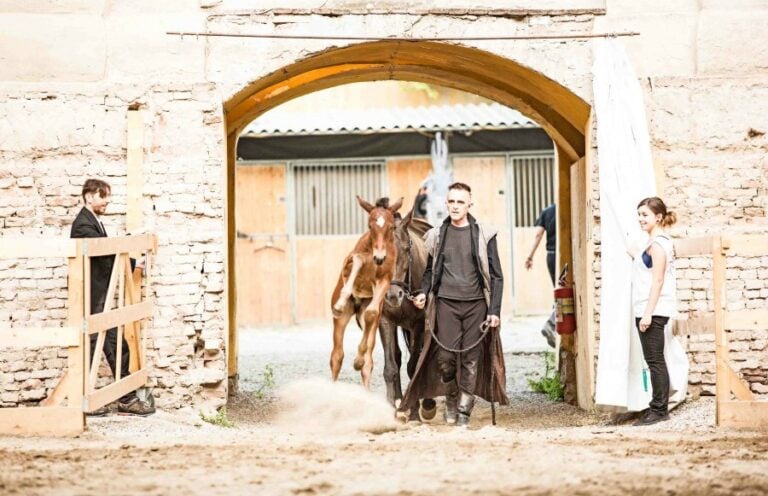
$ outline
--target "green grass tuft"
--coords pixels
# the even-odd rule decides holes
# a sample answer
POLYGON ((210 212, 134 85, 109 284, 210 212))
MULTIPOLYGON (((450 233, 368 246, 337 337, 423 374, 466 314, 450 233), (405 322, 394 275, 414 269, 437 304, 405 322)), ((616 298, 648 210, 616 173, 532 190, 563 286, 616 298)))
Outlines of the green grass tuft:
POLYGON ((546 352, 544 356, 546 366, 544 375, 539 380, 529 379, 527 380, 532 391, 546 394, 551 401, 563 401, 564 393, 564 389, 560 380, 560 373, 555 370, 555 354, 552 352, 546 352))

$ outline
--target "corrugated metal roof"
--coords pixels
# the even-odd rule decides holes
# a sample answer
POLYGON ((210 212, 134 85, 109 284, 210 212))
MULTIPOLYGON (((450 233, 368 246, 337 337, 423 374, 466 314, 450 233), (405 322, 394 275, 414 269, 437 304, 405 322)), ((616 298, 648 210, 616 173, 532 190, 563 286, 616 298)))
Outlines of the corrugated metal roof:
POLYGON ((257 118, 246 129, 242 135, 255 137, 280 136, 350 134, 367 134, 389 132, 421 131, 425 132, 448 131, 472 131, 517 128, 539 128, 538 124, 524 116, 520 112, 497 103, 445 105, 440 106, 372 108, 368 109, 340 109, 294 113, 274 109, 257 118))

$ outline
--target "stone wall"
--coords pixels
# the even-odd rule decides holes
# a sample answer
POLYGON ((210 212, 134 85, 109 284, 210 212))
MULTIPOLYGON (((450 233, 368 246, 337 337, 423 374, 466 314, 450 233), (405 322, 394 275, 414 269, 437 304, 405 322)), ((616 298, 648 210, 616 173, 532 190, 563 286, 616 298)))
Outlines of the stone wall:
MULTIPOLYGON (((160 407, 223 403, 226 394, 225 209, 225 133, 222 104, 249 83, 300 59, 344 43, 325 41, 179 38, 166 35, 165 30, 209 30, 229 32, 386 33, 417 36, 639 30, 643 36, 625 41, 645 92, 654 157, 659 170, 661 194, 681 218, 674 235, 687 236, 719 231, 758 232, 765 229, 768 204, 768 141, 765 117, 768 113, 768 63, 761 26, 768 24, 768 6, 757 0, 740 0, 725 7, 713 0, 652 1, 639 4, 630 0, 520 1, 507 11, 461 11, 462 7, 489 7, 481 2, 441 2, 439 9, 430 1, 415 2, 420 14, 361 8, 358 2, 298 2, 296 11, 249 11, 249 2, 234 0, 192 2, 181 0, 155 1, 33 2, 7 1, 0 10, 0 115, 0 236, 65 236, 80 205, 80 187, 86 177, 103 177, 113 185, 113 203, 104 224, 112 235, 124 233, 126 202, 126 114, 129 108, 142 108, 144 119, 144 228, 159 235, 160 249, 153 269, 155 313, 148 339, 151 385, 160 407), (305 11, 322 5, 328 12, 305 11)), ((64 261, 0 261, 0 322, 11 326, 58 325, 66 318, 64 261)), ((516 60, 556 81, 591 102, 591 44, 587 41, 562 41, 478 42, 473 46, 516 60)), ((63 365, 61 351, 44 349, 34 353, 0 350, 0 406, 37 401, 53 384, 63 365)), ((728 261, 729 306, 766 309, 768 257, 728 261)), ((757 393, 766 390, 765 332, 732 331, 732 357, 757 393)), ((704 394, 714 391, 713 339, 707 335, 689 337, 692 385, 704 394)), ((681 271, 680 296, 685 308, 700 309, 711 304, 711 295, 701 282, 707 261, 691 259, 681 271)), ((599 196, 594 182, 593 201, 596 283, 599 292, 599 196)))
MULTIPOLYGON (((104 223, 111 236, 125 234, 126 189, 126 118, 129 107, 141 107, 145 121, 144 178, 144 206, 145 229, 158 233, 159 247, 152 274, 155 314, 147 340, 148 364, 152 371, 149 386, 153 387, 160 407, 179 407, 192 402, 221 404, 226 394, 226 363, 224 357, 224 209, 223 142, 221 104, 210 83, 151 86, 143 90, 121 85, 71 88, 52 85, 50 91, 24 91, 22 84, 0 96, 7 124, 0 132, 0 210, 3 236, 68 236, 71 223, 81 206, 80 187, 87 177, 102 177, 113 186, 113 196, 104 223)), ((66 264, 64 259, 0 261, 0 321, 13 327, 61 325, 66 318, 66 264)), ((0 352, 0 383, 8 394, 2 397, 3 406, 44 397, 41 388, 51 389, 64 363, 62 351, 45 349, 36 353, 0 352)))

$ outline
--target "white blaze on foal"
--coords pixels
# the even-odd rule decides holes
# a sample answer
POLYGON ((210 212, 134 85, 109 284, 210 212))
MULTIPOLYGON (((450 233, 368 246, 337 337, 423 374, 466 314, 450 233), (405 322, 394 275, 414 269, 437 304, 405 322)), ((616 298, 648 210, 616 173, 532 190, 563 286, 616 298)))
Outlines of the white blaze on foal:
POLYGON ((379 216, 376 221, 376 225, 380 228, 381 228, 384 226, 385 222, 385 220, 383 216, 379 216))

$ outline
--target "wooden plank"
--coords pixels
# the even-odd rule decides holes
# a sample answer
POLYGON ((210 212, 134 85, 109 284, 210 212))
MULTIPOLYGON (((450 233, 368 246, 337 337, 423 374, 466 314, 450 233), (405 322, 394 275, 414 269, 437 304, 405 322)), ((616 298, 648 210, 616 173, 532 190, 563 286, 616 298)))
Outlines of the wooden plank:
POLYGON ((286 172, 285 164, 268 165, 242 165, 237 167, 236 177, 237 208, 235 213, 238 230, 245 233, 285 233, 287 225, 286 172))
POLYGON ((89 316, 88 321, 88 333, 92 334, 138 320, 151 317, 153 310, 153 304, 149 300, 144 302, 128 306, 114 310, 89 316))
POLYGON ((74 437, 83 433, 85 424, 83 409, 79 407, 58 407, 4 408, 0 409, 0 434, 18 436, 49 436, 74 437))
POLYGON ((728 375, 728 381, 731 391, 737 400, 742 400, 749 401, 754 399, 753 393, 750 389, 748 383, 743 379, 732 369, 728 363, 722 365, 722 369, 726 370, 728 375))
POLYGON ((38 238, 28 237, 20 238, 2 237, 0 240, 0 259, 6 259, 47 258, 65 258, 74 257, 77 252, 77 241, 73 239, 63 238, 38 238))
POLYGON ((39 407, 50 407, 61 406, 66 398, 72 381, 71 377, 67 371, 65 371, 54 388, 48 396, 39 402, 39 407))
MULTIPOLYGON (((82 325, 84 330, 82 339, 83 369, 82 378, 83 382, 81 390, 84 396, 90 390, 90 379, 89 372, 92 361, 90 346, 90 335, 86 334, 87 330, 87 319, 91 311, 91 263, 86 261, 87 257, 83 257, 83 296, 84 304, 83 321, 82 325)), ((85 249, 87 247, 84 242, 81 248, 85 249)), ((82 402, 85 402, 83 396, 82 402)))
POLYGON ((113 264, 108 285, 107 293, 106 293, 104 306, 101 313, 109 311, 113 308, 113 304, 122 262, 124 255, 117 255, 113 264))
MULTIPOLYGON (((768 328, 768 310, 762 309, 750 309, 748 310, 728 311, 724 312, 724 328, 728 330, 760 330, 768 328)), ((708 313, 703 315, 673 321, 674 331, 675 335, 699 335, 714 334, 715 330, 715 313, 708 313)))
POLYGON ((145 385, 148 378, 148 374, 146 369, 142 369, 137 372, 101 388, 87 395, 85 405, 86 411, 92 411, 119 399, 120 397, 145 385))
POLYGON ((719 416, 718 425, 722 427, 755 430, 768 430, 768 401, 724 401, 718 402, 719 416))
MULTIPOLYGON (((129 348, 130 361, 129 368, 129 372, 135 372, 141 368, 140 361, 139 340, 140 336, 141 322, 133 322, 125 325, 124 336, 129 348)), ((130 263, 125 268, 127 285, 126 283, 125 305, 131 305, 140 301, 141 269, 135 269, 132 275, 130 272, 130 263)))
POLYGON ((590 241, 587 237, 588 209, 589 209, 587 192, 590 185, 587 181, 587 163, 585 159, 581 159, 571 166, 571 202, 573 277, 577 330, 575 334, 577 401, 580 408, 590 410, 594 405, 594 336, 589 325, 592 291, 589 285, 594 250, 590 241))
POLYGON ((143 154, 143 137, 144 131, 143 112, 139 110, 129 110, 127 114, 127 191, 126 228, 128 233, 134 233, 143 226, 143 154))
POLYGON ((98 372, 102 354, 104 343, 106 336, 106 332, 98 332, 98 335, 89 366, 87 373, 88 382, 85 390, 87 394, 95 390, 96 382, 98 378, 98 372))
POLYGON ((748 310, 731 311, 725 312, 725 329, 748 330, 761 330, 768 329, 768 309, 750 309, 748 310))
POLYGON ((678 258, 686 257, 707 256, 712 255, 713 240, 717 237, 713 236, 702 236, 704 237, 686 238, 678 239, 674 240, 674 244, 675 256, 678 258))
POLYGON ((395 158, 387 160, 387 171, 388 195, 393 201, 400 197, 404 198, 403 207, 399 210, 403 215, 407 214, 413 207, 413 202, 419 190, 421 185, 431 173, 432 165, 431 160, 427 158, 403 159, 395 158))
POLYGON ((80 330, 77 346, 67 348, 67 374, 71 380, 65 385, 69 407, 82 407, 84 376, 86 358, 84 348, 84 336, 82 332, 82 328, 85 316, 84 303, 84 284, 83 280, 84 270, 84 258, 81 253, 82 244, 78 243, 78 255, 68 260, 68 313, 67 325, 80 330))
POLYGON ((109 255, 115 255, 118 253, 141 252, 154 249, 156 245, 156 236, 152 234, 143 234, 130 236, 99 238, 90 238, 82 241, 87 242, 87 254, 89 257, 109 255))
MULTIPOLYGON (((117 265, 123 265, 117 268, 118 276, 118 285, 119 287, 117 309, 122 309, 125 305, 126 283, 132 284, 132 280, 126 277, 126 268, 130 272, 130 261, 128 255, 119 255, 117 258, 117 265)), ((115 375, 115 379, 119 381, 121 377, 123 338, 124 324, 117 327, 115 363, 115 370, 113 371, 115 375)))
MULTIPOLYGON (((238 136, 241 130, 229 128, 226 141, 226 147, 222 146, 222 151, 226 154, 227 164, 225 176, 226 186, 225 194, 226 206, 224 210, 227 245, 224 271, 227 285, 224 294, 224 301, 227 311, 226 319, 227 329, 225 344, 225 348, 227 355, 227 369, 228 377, 236 377, 238 370, 238 335, 236 269, 235 251, 236 231, 235 215, 240 209, 236 209, 236 190, 235 186, 236 168, 236 152, 238 136)), ((147 298, 151 293, 150 286, 147 282, 147 298)), ((151 277, 151 271, 147 267, 147 278, 151 277)))
POLYGON ((709 313, 704 315, 692 317, 685 319, 681 319, 673 320, 673 334, 678 335, 699 335, 714 334, 715 330, 715 317, 714 313, 709 313))
POLYGON ((715 316, 714 316, 716 363, 716 423, 720 426, 721 416, 720 403, 730 400, 729 367, 727 366, 729 353, 727 337, 724 324, 725 304, 725 276, 726 262, 725 251, 722 246, 720 237, 715 237, 712 241, 713 271, 714 305, 715 316))
POLYGON ((768 256, 768 235, 748 234, 742 235, 728 235, 724 238, 729 242, 729 255, 734 256, 743 256, 747 257, 762 256, 768 256))
POLYGON ((25 328, 16 328, 0 330, 0 342, 4 348, 25 348, 55 346, 64 347, 75 346, 79 344, 79 339, 80 329, 72 327, 27 327, 25 328))
MULTIPOLYGON (((291 318, 290 299, 290 268, 287 211, 287 177, 285 163, 273 165, 245 166, 237 167, 236 183, 237 201, 236 217, 238 230, 257 237, 253 239, 236 239, 234 247, 236 274, 259 274, 263 277, 256 278, 244 276, 236 279, 237 313, 240 326, 253 326, 289 323, 291 318), (257 235, 269 233, 278 235, 273 237, 257 235)), ((229 297, 234 299, 234 294, 229 297)))

